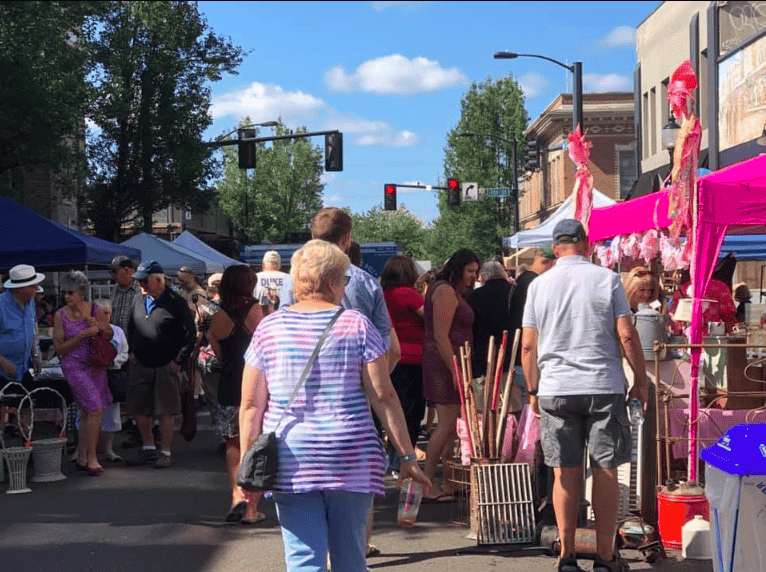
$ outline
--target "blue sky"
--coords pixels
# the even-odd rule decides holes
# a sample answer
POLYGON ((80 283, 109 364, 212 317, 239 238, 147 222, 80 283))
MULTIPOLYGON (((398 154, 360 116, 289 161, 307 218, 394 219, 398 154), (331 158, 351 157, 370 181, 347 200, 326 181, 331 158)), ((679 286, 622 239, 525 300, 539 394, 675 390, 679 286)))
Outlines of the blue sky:
MULTIPOLYGON (((460 101, 471 82, 514 75, 522 87, 531 121, 560 93, 571 91, 571 74, 557 65, 539 59, 493 60, 493 52, 504 50, 545 55, 568 64, 582 60, 585 92, 632 90, 632 76, 635 65, 635 27, 661 3, 656 1, 625 2, 202 2, 198 6, 217 35, 230 37, 235 44, 250 52, 236 74, 212 85, 214 123, 205 135, 212 139, 235 128, 241 117, 250 116, 254 123, 280 119, 290 128, 307 127, 309 131, 338 129, 344 133, 344 172, 325 173, 324 205, 346 207, 359 214, 382 204, 384 183, 435 185, 443 176, 443 159, 447 133, 460 118, 460 101)), ((427 224, 438 216, 437 199, 432 191, 399 188, 398 201, 427 224)), ((311 141, 324 147, 323 137, 311 141)), ((260 135, 272 134, 267 127, 260 135)))

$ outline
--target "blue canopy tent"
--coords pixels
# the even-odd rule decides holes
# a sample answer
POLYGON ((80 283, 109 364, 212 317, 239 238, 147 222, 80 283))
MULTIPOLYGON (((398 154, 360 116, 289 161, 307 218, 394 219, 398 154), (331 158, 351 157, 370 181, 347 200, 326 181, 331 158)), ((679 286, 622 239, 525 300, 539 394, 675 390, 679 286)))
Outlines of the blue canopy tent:
POLYGON ((58 269, 81 268, 87 266, 107 266, 116 255, 123 255, 135 260, 141 260, 141 251, 130 247, 118 245, 62 226, 22 206, 8 198, 0 197, 0 234, 4 239, 0 247, 0 268, 7 269, 19 264, 30 264, 39 269, 53 270, 58 269))
POLYGON ((121 244, 141 249, 143 260, 156 260, 162 267, 166 274, 174 276, 182 266, 189 266, 199 276, 223 271, 223 266, 214 261, 210 260, 183 247, 146 233, 140 233, 121 243, 121 244))
POLYGON ((735 253, 737 260, 766 260, 766 235, 726 235, 719 253, 719 258, 725 257, 730 253, 735 253))
POLYGON ((181 235, 174 240, 172 243, 183 247, 210 260, 214 261, 225 267, 242 264, 242 262, 231 258, 219 252, 205 243, 188 231, 184 231, 181 235))

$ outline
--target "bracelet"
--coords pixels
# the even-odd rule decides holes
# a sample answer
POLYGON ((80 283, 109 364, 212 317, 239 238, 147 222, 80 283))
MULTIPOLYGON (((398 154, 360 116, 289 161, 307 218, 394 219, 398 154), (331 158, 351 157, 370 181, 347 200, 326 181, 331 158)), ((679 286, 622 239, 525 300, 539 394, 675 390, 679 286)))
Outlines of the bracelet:
POLYGON ((400 456, 400 462, 412 462, 417 460, 417 455, 414 453, 411 454, 400 456))
POLYGON ((538 389, 534 389, 536 390, 529 390, 527 391, 528 395, 535 396, 537 396, 538 392, 538 389))

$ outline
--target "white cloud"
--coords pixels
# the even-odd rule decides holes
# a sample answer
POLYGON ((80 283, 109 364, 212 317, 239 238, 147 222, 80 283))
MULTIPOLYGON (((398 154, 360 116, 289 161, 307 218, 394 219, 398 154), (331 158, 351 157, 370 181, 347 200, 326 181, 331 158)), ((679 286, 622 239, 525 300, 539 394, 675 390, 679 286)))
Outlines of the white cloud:
POLYGON ((421 57, 410 59, 399 54, 393 54, 364 62, 352 73, 348 73, 339 65, 328 70, 325 75, 325 83, 329 90, 345 92, 360 91, 382 94, 404 95, 422 92, 430 92, 467 84, 469 79, 457 68, 443 68, 438 62, 421 57))
POLYGON ((323 197, 323 204, 326 206, 337 206, 341 204, 344 199, 341 195, 335 194, 327 197, 323 197))
POLYGON ((623 76, 616 74, 584 74, 583 79, 583 90, 587 92, 604 92, 629 91, 633 91, 633 79, 629 77, 623 76))
POLYGON ((287 91, 276 85, 266 85, 255 82, 247 87, 234 92, 213 98, 211 109, 214 118, 232 117, 238 120, 248 116, 255 122, 280 119, 286 126, 295 127, 312 124, 308 131, 323 130, 338 130, 344 134, 357 136, 352 143, 368 146, 403 147, 418 145, 421 141, 416 134, 409 131, 396 131, 388 122, 359 118, 350 114, 344 114, 334 109, 321 99, 300 91, 287 91))
POLYGON ((634 46, 636 39, 636 29, 630 26, 618 26, 600 41, 601 47, 608 48, 634 46))
POLYGON ((421 1, 374 1, 371 3, 374 11, 379 12, 392 8, 401 8, 407 11, 416 11, 420 10, 433 2, 421 1))
POLYGON ((525 96, 530 98, 534 98, 547 88, 549 87, 550 83, 542 74, 535 72, 530 72, 518 78, 518 82, 525 96))
POLYGON ((326 105, 324 101, 301 91, 286 91, 278 85, 268 85, 254 82, 248 86, 237 91, 212 98, 211 111, 214 119, 229 116, 240 119, 248 115, 254 122, 276 120, 279 116, 292 118, 295 122, 299 122, 315 115, 318 110, 326 105))

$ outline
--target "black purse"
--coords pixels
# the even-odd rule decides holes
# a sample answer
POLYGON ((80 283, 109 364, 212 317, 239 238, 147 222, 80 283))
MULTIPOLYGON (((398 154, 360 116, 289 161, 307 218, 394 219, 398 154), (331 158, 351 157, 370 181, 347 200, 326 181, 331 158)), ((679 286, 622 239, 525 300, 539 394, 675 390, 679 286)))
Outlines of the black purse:
POLYGON ((266 433, 262 432, 243 457, 236 476, 236 484, 243 489, 250 492, 260 492, 272 490, 276 479, 277 467, 277 452, 276 433, 299 390, 312 368, 321 348, 333 325, 344 310, 342 306, 331 319, 320 337, 308 362, 305 367, 299 380, 295 387, 287 405, 273 431, 266 433))

